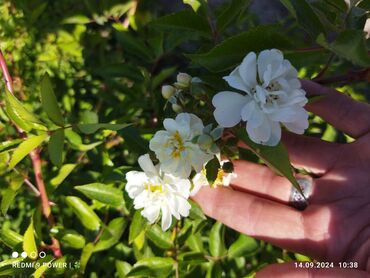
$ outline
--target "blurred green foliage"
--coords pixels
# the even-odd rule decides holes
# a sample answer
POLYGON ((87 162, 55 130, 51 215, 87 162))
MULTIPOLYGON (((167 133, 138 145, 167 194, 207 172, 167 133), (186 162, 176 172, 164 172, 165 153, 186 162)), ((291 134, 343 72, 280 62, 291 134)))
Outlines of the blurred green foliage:
MULTIPOLYGON (((35 274, 50 277, 112 277, 141 276, 168 277, 179 273, 180 277, 250 277, 257 270, 267 264, 284 261, 310 259, 301 255, 288 252, 236 232, 204 216, 194 203, 190 218, 177 222, 171 232, 163 232, 158 225, 149 226, 132 207, 132 202, 124 191, 124 173, 137 167, 137 158, 148 151, 148 141, 161 124, 162 118, 175 115, 160 94, 160 89, 163 84, 172 82, 176 73, 182 71, 198 76, 209 85, 207 92, 209 96, 226 87, 221 77, 241 60, 247 52, 279 47, 298 70, 302 78, 336 76, 340 77, 334 85, 357 100, 368 101, 370 94, 366 82, 346 82, 349 73, 362 73, 370 66, 369 45, 362 31, 368 12, 368 5, 363 1, 349 7, 342 1, 315 1, 311 4, 303 0, 281 0, 291 15, 271 25, 261 25, 259 17, 248 8, 251 1, 233 0, 209 7, 204 0, 185 1, 185 8, 173 14, 166 12, 166 7, 151 1, 85 0, 81 1, 1 0, 0 5, 0 48, 4 54, 14 82, 14 93, 24 107, 38 116, 49 131, 50 141, 42 149, 42 169, 56 224, 52 229, 42 216, 39 198, 26 186, 25 179, 34 182, 31 160, 27 156, 11 171, 7 166, 12 152, 21 142, 5 111, 5 89, 0 90, 0 189, 1 195, 0 276, 21 275, 28 276, 35 272, 35 268, 13 268, 10 256, 13 251, 45 249, 47 256, 37 262, 67 262, 69 267, 39 268, 35 274), (53 252, 47 248, 53 236, 59 240, 64 255, 60 258, 53 258, 53 252), (50 74, 51 83, 44 93, 39 90, 44 73, 50 74), (125 128, 116 124, 133 124, 125 128), (59 108, 63 111, 58 115, 53 115, 59 108), (72 126, 66 127, 60 118, 72 126)), ((312 116, 308 134, 330 141, 348 142, 352 139, 335 129, 316 116, 312 116)), ((204 105, 194 106, 203 119, 211 121, 211 111, 204 105)), ((30 134, 41 136, 42 132, 32 126, 30 134)), ((23 151, 20 160, 27 154, 23 151)))

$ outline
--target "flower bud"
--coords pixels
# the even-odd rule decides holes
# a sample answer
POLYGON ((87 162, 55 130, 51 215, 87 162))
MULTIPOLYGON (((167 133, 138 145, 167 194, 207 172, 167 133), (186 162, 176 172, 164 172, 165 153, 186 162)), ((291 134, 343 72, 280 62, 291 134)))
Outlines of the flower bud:
POLYGON ((191 82, 192 78, 189 74, 185 73, 179 73, 177 76, 177 81, 176 85, 181 86, 179 87, 185 88, 189 87, 191 82))
POLYGON ((168 99, 173 96, 176 90, 173 86, 169 85, 165 85, 163 86, 162 87, 162 91, 161 89, 162 96, 166 99, 168 99))
POLYGON ((183 111, 182 107, 179 105, 174 103, 173 105, 172 103, 172 108, 174 112, 179 113, 183 111))
POLYGON ((200 148, 204 150, 208 150, 213 144, 213 140, 212 137, 206 134, 201 134, 203 135, 200 135, 197 141, 198 144, 200 148))

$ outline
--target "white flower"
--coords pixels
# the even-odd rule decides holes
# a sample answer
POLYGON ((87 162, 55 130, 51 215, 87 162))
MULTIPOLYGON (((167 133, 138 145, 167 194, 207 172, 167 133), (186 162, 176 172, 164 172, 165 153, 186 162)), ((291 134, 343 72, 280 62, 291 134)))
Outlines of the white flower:
POLYGON ((202 134, 204 126, 201 120, 196 115, 187 113, 179 113, 175 119, 166 118, 163 123, 166 130, 158 131, 151 140, 149 146, 152 151, 154 151, 161 164, 161 169, 165 172, 184 178, 188 178, 191 172, 192 168, 197 172, 200 172, 204 164, 213 158, 213 154, 207 153, 200 148, 198 144, 192 142, 193 138, 202 134))
POLYGON ((143 209, 141 213, 151 224, 155 222, 158 219, 160 212, 162 217, 161 226, 163 230, 167 230, 171 226, 172 216, 179 220, 181 216, 188 217, 191 206, 188 201, 190 189, 190 181, 186 179, 182 179, 169 174, 163 173, 158 166, 154 166, 148 154, 139 157, 138 163, 144 172, 131 171, 126 174, 127 183, 125 188, 130 198, 134 199, 134 209, 143 209))
POLYGON ((243 91, 245 94, 227 91, 220 92, 215 95, 212 102, 216 109, 214 113, 215 118, 219 125, 223 127, 232 127, 238 124, 241 120, 247 122, 246 129, 249 136, 256 143, 274 146, 277 145, 281 137, 281 123, 289 130, 295 133, 302 134, 308 126, 308 113, 303 107, 307 102, 305 95, 305 91, 301 89, 301 85, 297 77, 297 71, 288 60, 284 59, 282 53, 276 49, 261 51, 257 58, 255 52, 250 52, 244 59, 240 65, 233 70, 229 76, 223 77, 231 87, 243 91))
POLYGON ((177 85, 182 88, 186 88, 190 86, 192 79, 192 78, 189 74, 185 73, 178 73, 177 77, 177 81, 176 85, 177 85))
POLYGON ((223 170, 222 166, 227 162, 230 162, 227 160, 221 160, 220 163, 221 167, 218 169, 217 176, 215 180, 211 186, 209 183, 207 177, 207 172, 204 166, 200 173, 198 173, 192 178, 193 187, 191 191, 190 196, 194 196, 200 189, 201 187, 206 186, 210 186, 214 188, 216 187, 223 186, 229 186, 231 182, 232 179, 237 177, 237 173, 228 173, 223 170))

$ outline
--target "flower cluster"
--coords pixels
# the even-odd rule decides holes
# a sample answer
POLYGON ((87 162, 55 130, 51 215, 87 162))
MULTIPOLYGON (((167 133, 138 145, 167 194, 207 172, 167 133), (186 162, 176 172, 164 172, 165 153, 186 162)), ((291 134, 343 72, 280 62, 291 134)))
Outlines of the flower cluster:
MULTIPOLYGON (((150 223, 154 223, 159 217, 160 212, 162 216, 162 229, 165 230, 169 228, 171 224, 173 215, 176 219, 188 216, 190 208, 190 205, 187 200, 191 193, 192 187, 199 189, 200 185, 199 175, 204 169, 204 165, 209 161, 214 158, 216 152, 220 152, 213 142, 221 137, 222 131, 218 128, 212 130, 211 126, 204 127, 202 120, 193 114, 185 113, 179 113, 175 119, 166 118, 163 123, 165 130, 157 131, 151 140, 149 146, 160 162, 155 167, 148 154, 141 156, 138 162, 144 172, 131 171, 126 174, 127 183, 126 190, 131 198, 134 199, 134 205, 135 209, 143 209, 141 213, 150 223), (212 142, 205 144, 200 139, 205 137, 212 142), (192 172, 196 173, 194 179, 190 178, 192 172)), ((206 181, 204 185, 209 184, 206 181)))
POLYGON ((303 107, 307 102, 305 95, 305 91, 301 89, 301 85, 297 77, 297 71, 288 60, 284 59, 282 53, 278 50, 272 49, 263 51, 257 56, 254 52, 250 52, 244 59, 240 65, 233 70, 229 76, 225 76, 224 78, 230 86, 244 93, 240 93, 227 91, 220 92, 215 95, 212 102, 215 107, 214 116, 219 125, 223 127, 232 127, 238 124, 241 120, 247 122, 246 129, 249 136, 255 143, 273 146, 277 145, 281 137, 281 123, 289 130, 295 133, 302 134, 308 126, 308 113, 303 107))
POLYGON ((159 163, 154 165, 148 154, 141 156, 138 162, 143 171, 131 171, 126 174, 127 183, 126 190, 134 202, 135 209, 142 209, 141 213, 150 223, 154 223, 161 217, 162 230, 167 230, 171 225, 173 216, 177 219, 188 216, 191 207, 187 199, 193 195, 203 186, 215 187, 220 186, 228 186, 235 175, 232 171, 229 162, 221 161, 220 150, 215 142, 222 137, 223 129, 235 126, 242 121, 246 122, 246 129, 251 140, 259 144, 274 146, 279 143, 281 136, 281 124, 291 131, 300 134, 308 127, 308 112, 302 107, 308 102, 297 76, 297 72, 291 64, 285 59, 279 49, 263 50, 258 56, 253 52, 249 53, 239 65, 229 75, 224 77, 228 84, 241 92, 222 91, 213 96, 212 102, 215 108, 214 115, 216 121, 220 126, 213 129, 213 124, 205 126, 200 118, 194 114, 181 112, 188 102, 186 95, 191 97, 196 83, 203 83, 199 78, 193 78, 185 73, 178 73, 176 82, 172 85, 166 85, 162 87, 162 95, 172 106, 172 110, 179 113, 175 119, 167 118, 163 121, 164 130, 157 131, 150 141, 149 146, 159 163))

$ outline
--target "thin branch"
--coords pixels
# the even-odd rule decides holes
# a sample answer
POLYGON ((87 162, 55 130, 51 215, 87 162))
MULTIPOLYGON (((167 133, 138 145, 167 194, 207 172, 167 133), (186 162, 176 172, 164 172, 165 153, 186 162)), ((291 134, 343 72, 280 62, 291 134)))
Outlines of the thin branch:
MULTIPOLYGON (((50 227, 54 227, 55 225, 54 219, 51 213, 51 209, 50 204, 46 190, 42 173, 42 169, 40 153, 40 149, 37 148, 29 154, 31 158, 37 187, 40 195, 41 203, 42 207, 42 211, 44 215, 48 221, 50 227)), ((14 94, 11 75, 10 74, 3 54, 0 49, 0 66, 3 74, 3 78, 6 84, 6 86, 10 93, 14 94)), ((62 255, 59 242, 58 240, 52 237, 52 244, 50 247, 53 251, 55 257, 61 257, 62 255)), ((20 136, 26 137, 22 129, 15 125, 20 136)))
POLYGON ((369 79, 370 75, 370 67, 366 69, 361 71, 350 71, 345 74, 341 75, 332 76, 325 78, 316 78, 312 80, 316 82, 324 85, 327 84, 337 83, 342 84, 346 84, 356 82, 365 81, 369 79))

